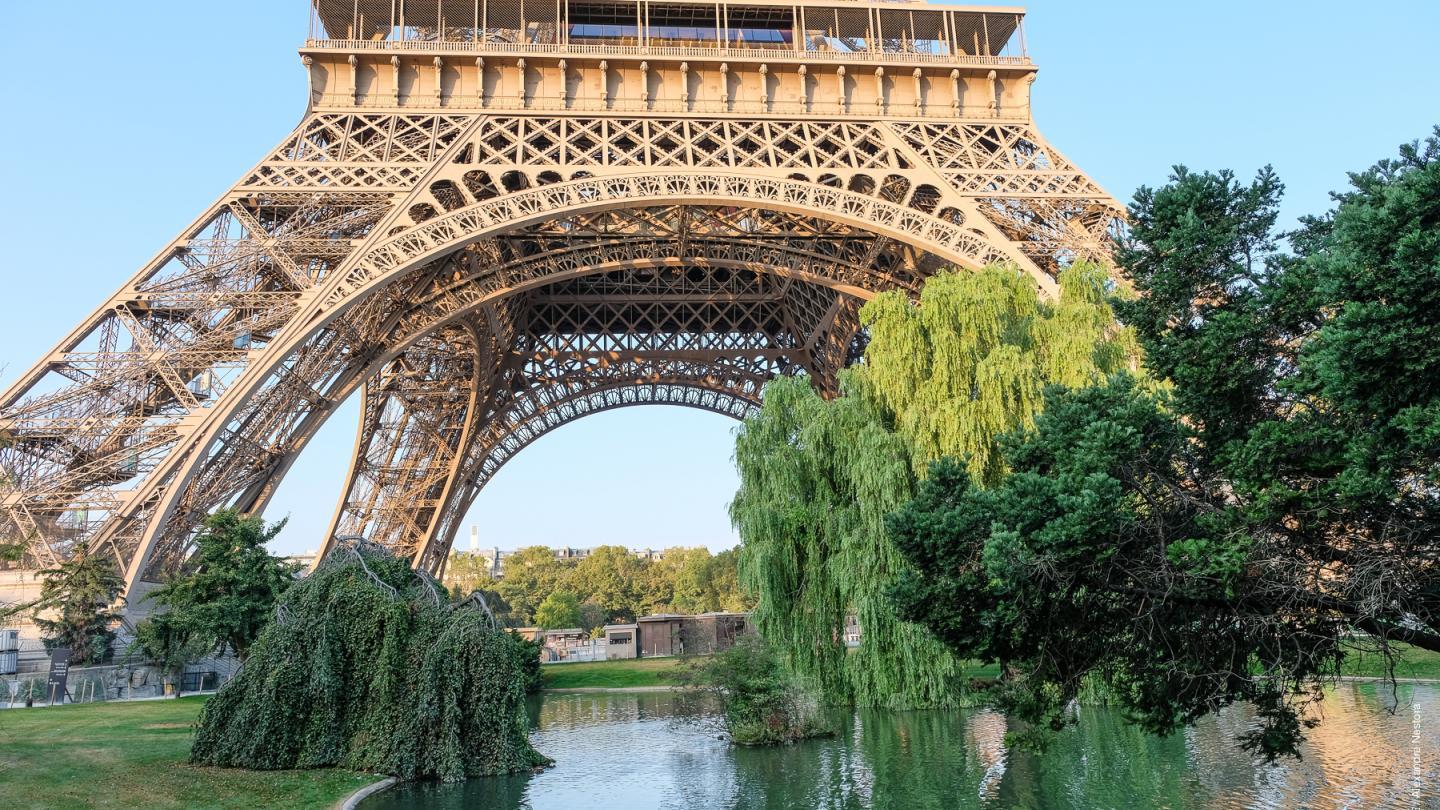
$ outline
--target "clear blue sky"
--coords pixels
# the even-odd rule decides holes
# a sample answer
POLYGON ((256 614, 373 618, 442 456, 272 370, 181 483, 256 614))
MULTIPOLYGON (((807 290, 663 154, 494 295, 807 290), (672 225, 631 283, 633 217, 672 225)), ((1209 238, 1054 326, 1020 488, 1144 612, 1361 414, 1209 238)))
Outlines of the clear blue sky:
MULTIPOLYGON (((304 0, 254 0, 242 3, 153 0, 145 3, 83 3, 58 14, 52 4, 22 3, 7 7, 6 70, 0 72, 5 126, 0 129, 0 291, 0 384, 13 380, 288 132, 303 113, 304 78, 295 50, 306 33, 304 0)), ((1039 0, 1028 5, 1029 50, 1041 69, 1035 88, 1036 118, 1046 136, 1116 196, 1127 201, 1138 185, 1161 183, 1175 162, 1203 169, 1231 167, 1244 176, 1270 162, 1288 186, 1284 220, 1323 210, 1347 171, 1363 168, 1440 123, 1440 1, 1398 0, 1377 6, 1335 2, 1039 0)), ((468 526, 479 523, 484 545, 707 545, 718 550, 735 542, 724 509, 736 485, 731 463, 731 421, 695 410, 649 407, 601 414, 560 429, 518 455, 480 497, 457 543, 468 543, 468 526)), ((276 547, 295 552, 316 545, 334 506, 354 434, 354 403, 340 409, 292 472, 268 514, 293 517, 276 547)))

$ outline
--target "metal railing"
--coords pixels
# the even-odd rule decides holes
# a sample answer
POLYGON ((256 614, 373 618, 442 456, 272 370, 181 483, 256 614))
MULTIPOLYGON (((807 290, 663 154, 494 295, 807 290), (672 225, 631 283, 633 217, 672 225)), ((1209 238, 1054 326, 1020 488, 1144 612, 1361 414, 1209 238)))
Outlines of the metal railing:
POLYGON ((352 52, 357 51, 388 52, 542 54, 607 57, 612 56, 699 58, 729 57, 771 61, 828 62, 866 62, 1027 67, 1033 65, 1027 56, 983 56, 940 54, 897 51, 838 51, 650 45, 615 45, 493 42, 436 40, 400 40, 311 39, 306 41, 306 48, 352 52))
POLYGON ((714 101, 653 99, 648 101, 619 99, 609 101, 565 99, 538 96, 527 98, 522 105, 514 96, 492 96, 483 100, 472 95, 445 95, 438 105, 432 95, 401 96, 398 103, 390 94, 363 95, 357 103, 348 93, 326 93, 315 98, 316 107, 326 109, 341 108, 378 109, 399 107, 404 108, 519 113, 540 112, 720 114, 745 113, 764 115, 866 115, 977 120, 1024 121, 1030 119, 1028 110, 1021 107, 997 110, 976 105, 958 107, 896 103, 878 107, 870 100, 856 101, 842 107, 833 100, 808 103, 748 100, 714 101))

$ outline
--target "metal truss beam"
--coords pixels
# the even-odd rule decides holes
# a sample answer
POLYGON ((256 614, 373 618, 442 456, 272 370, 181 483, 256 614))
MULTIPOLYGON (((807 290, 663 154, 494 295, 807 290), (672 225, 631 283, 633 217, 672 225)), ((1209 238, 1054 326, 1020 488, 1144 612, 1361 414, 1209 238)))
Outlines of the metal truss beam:
MULTIPOLYGON (((683 111, 630 98, 625 109, 530 109, 526 93, 506 109, 445 109, 450 90, 416 110, 414 97, 397 95, 384 109, 326 97, 286 139, 0 396, 0 536, 26 544, 21 567, 51 566, 83 547, 113 556, 132 584, 181 564, 198 520, 217 507, 262 510, 307 442, 344 399, 358 394, 365 405, 334 531, 371 536, 435 570, 475 494, 510 457, 550 429, 599 410, 648 403, 680 404, 741 418, 758 404, 762 383, 778 374, 806 373, 827 394, 864 346, 858 307, 882 290, 915 293, 934 272, 1006 263, 1053 296, 1058 269, 1080 258, 1104 259, 1121 207, 1042 138, 1028 118, 1028 60, 989 77, 958 57, 953 93, 994 86, 991 103, 938 110, 920 102, 944 73, 934 58, 914 75, 915 105, 896 107, 890 94, 865 119, 809 101, 781 115, 773 104, 683 111)), ((750 53, 730 63, 740 75, 762 67, 750 53)), ((897 80, 878 70, 873 86, 887 95, 897 80)), ((856 79, 831 71, 852 99, 856 79)), ((816 80, 797 73, 809 99, 816 80)))

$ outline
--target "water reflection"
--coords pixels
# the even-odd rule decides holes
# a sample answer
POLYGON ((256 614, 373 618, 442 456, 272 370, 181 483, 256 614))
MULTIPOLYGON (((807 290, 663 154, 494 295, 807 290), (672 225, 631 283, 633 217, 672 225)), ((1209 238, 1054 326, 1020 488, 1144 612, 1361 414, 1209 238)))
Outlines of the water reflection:
POLYGON ((713 727, 680 718, 680 703, 667 693, 610 693, 550 696, 532 710, 534 744, 560 764, 542 774, 478 780, 455 786, 419 785, 389 792, 363 805, 368 810, 408 808, 654 808, 658 810, 704 807, 763 810, 799 808, 860 809, 1141 807, 1172 808, 1346 808, 1373 807, 1440 808, 1440 685, 1402 685, 1397 693, 1372 684, 1348 684, 1331 693, 1323 704, 1324 722, 1311 733, 1303 760, 1271 768, 1256 764, 1236 747, 1235 738, 1248 724, 1247 714, 1235 709, 1167 739, 1154 738, 1126 725, 1114 710, 1088 706, 1079 727, 1066 731, 1043 756, 1005 749, 1006 718, 990 711, 918 712, 861 711, 845 715, 840 735, 777 749, 736 749, 717 737, 713 727))

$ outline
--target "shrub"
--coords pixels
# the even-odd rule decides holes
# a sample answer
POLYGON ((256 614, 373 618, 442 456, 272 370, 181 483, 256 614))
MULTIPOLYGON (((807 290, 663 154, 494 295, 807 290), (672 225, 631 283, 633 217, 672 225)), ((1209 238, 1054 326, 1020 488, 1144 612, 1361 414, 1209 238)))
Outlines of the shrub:
POLYGON ((388 773, 407 779, 438 778, 447 781, 519 771, 550 763, 528 744, 523 702, 526 688, 525 660, 534 650, 500 629, 474 599, 452 604, 433 580, 383 550, 349 546, 336 549, 313 574, 289 588, 277 606, 276 618, 262 631, 240 673, 203 708, 191 756, 193 763, 256 769, 340 767, 388 773))
POLYGON ((836 727, 825 718, 818 696, 787 671, 769 644, 757 635, 749 634, 740 637, 734 646, 713 656, 691 660, 681 674, 681 682, 693 691, 713 696, 721 708, 720 717, 730 738, 739 745, 766 745, 783 744, 806 738, 833 734, 836 727))

